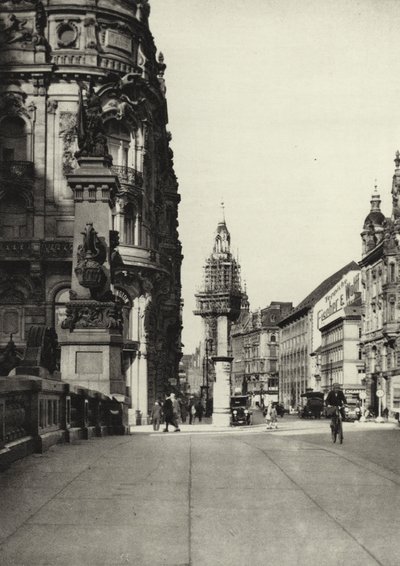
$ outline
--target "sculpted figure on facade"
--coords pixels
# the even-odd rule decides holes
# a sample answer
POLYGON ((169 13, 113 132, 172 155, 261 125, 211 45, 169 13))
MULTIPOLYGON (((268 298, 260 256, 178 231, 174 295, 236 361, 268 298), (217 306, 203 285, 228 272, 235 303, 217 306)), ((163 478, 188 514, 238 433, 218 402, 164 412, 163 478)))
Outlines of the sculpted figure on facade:
POLYGON ((21 42, 28 42, 32 41, 33 31, 32 27, 27 27, 28 21, 27 19, 20 19, 13 13, 11 14, 7 14, 4 19, 0 23, 0 45, 4 45, 21 42))
POLYGON ((95 92, 91 83, 88 90, 85 106, 83 99, 82 86, 80 87, 79 96, 79 103, 77 123, 77 135, 79 149, 75 154, 76 158, 83 157, 106 157, 111 163, 112 159, 108 151, 107 138, 103 123, 102 112, 102 107, 100 98, 95 92))

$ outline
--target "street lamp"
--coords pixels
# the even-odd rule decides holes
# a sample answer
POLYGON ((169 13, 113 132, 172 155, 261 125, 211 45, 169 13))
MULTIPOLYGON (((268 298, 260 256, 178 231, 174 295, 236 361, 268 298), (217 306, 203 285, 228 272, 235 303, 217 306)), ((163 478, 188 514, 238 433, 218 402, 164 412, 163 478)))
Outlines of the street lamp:
POLYGON ((332 389, 333 376, 332 373, 332 359, 330 359, 329 364, 329 373, 330 385, 330 389, 332 389))

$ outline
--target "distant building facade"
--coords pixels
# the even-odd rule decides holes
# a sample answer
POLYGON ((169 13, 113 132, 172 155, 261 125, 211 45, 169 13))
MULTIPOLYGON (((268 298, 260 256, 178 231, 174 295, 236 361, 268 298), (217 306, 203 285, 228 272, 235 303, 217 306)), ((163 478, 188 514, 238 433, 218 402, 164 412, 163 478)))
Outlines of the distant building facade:
POLYGON ((311 375, 311 381, 308 387, 326 392, 331 388, 333 383, 339 383, 344 391, 349 402, 359 400, 361 393, 365 391, 364 380, 365 376, 360 345, 362 308, 361 301, 361 289, 360 272, 356 270, 351 270, 315 305, 316 328, 320 335, 320 343, 317 354, 319 361, 319 374, 311 375))
POLYGON ((399 245, 400 239, 400 155, 398 151, 395 160, 395 169, 392 186, 392 213, 390 218, 385 218, 380 209, 381 200, 376 187, 371 199, 371 209, 365 220, 361 234, 362 242, 362 258, 360 262, 362 281, 362 293, 364 308, 361 339, 365 365, 367 404, 373 407, 376 414, 378 410, 378 400, 377 391, 382 391, 382 408, 391 418, 400 413, 400 251, 399 245))
POLYGON ((292 309, 292 303, 284 302, 272 302, 269 306, 255 312, 243 311, 238 320, 233 326, 231 330, 233 363, 232 374, 232 385, 243 393, 251 393, 264 394, 272 400, 278 400, 279 350, 279 328, 278 324, 282 318, 285 318, 292 309))
POLYGON ((279 394, 280 400, 287 409, 291 407, 295 408, 301 405, 303 400, 301 396, 310 388, 315 388, 315 356, 311 356, 321 345, 321 336, 317 325, 316 304, 335 287, 346 273, 359 270, 358 264, 353 261, 348 264, 325 280, 313 291, 285 318, 279 324, 281 331, 280 337, 279 378, 279 394))

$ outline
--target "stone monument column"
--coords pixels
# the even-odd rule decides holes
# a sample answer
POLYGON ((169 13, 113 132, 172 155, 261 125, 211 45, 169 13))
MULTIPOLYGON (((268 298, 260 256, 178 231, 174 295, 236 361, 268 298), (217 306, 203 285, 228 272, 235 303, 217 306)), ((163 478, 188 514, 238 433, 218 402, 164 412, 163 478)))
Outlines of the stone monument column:
POLYGON ((204 338, 207 343, 210 339, 215 346, 216 355, 211 358, 214 364, 215 380, 213 384, 213 426, 230 426, 231 372, 231 366, 233 358, 229 356, 230 332, 231 323, 239 318, 242 300, 245 296, 241 289, 240 278, 240 267, 230 251, 230 235, 224 219, 217 226, 213 250, 204 267, 204 282, 203 289, 196 294, 197 307, 193 314, 203 317, 204 323, 204 338))
POLYGON ((112 393, 125 395, 126 389, 121 365, 122 331, 122 314, 120 306, 116 303, 110 287, 111 271, 111 249, 110 242, 111 220, 110 201, 118 180, 111 172, 106 160, 98 157, 79 158, 79 168, 67 177, 74 194, 75 210, 73 256, 70 301, 67 306, 67 317, 62 326, 70 330, 61 337, 61 372, 64 379, 108 394, 112 393))
POLYGON ((213 408, 212 423, 216 426, 230 426, 230 407, 231 385, 231 366, 233 358, 228 356, 217 356, 212 358, 215 370, 215 381, 213 389, 213 408))
POLYGON ((117 244, 112 227, 111 209, 119 183, 118 178, 110 171, 111 159, 109 155, 102 122, 100 101, 91 88, 87 95, 87 102, 84 106, 81 91, 78 118, 78 140, 79 150, 76 155, 79 166, 66 177, 73 192, 75 206, 73 248, 73 260, 70 297, 62 327, 69 330, 61 338, 61 371, 63 379, 104 393, 125 396, 126 386, 122 368, 122 308, 117 302, 111 288, 112 271, 117 255, 114 248, 117 244))

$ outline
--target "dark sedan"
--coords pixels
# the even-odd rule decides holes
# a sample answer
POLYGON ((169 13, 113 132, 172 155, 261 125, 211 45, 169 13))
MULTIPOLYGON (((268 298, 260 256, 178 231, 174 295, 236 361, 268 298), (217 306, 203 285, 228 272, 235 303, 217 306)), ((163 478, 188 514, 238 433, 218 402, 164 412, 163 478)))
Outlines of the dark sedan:
POLYGON ((249 408, 249 400, 248 396, 235 396, 231 398, 231 423, 233 426, 240 425, 248 425, 252 424, 252 412, 249 408))

